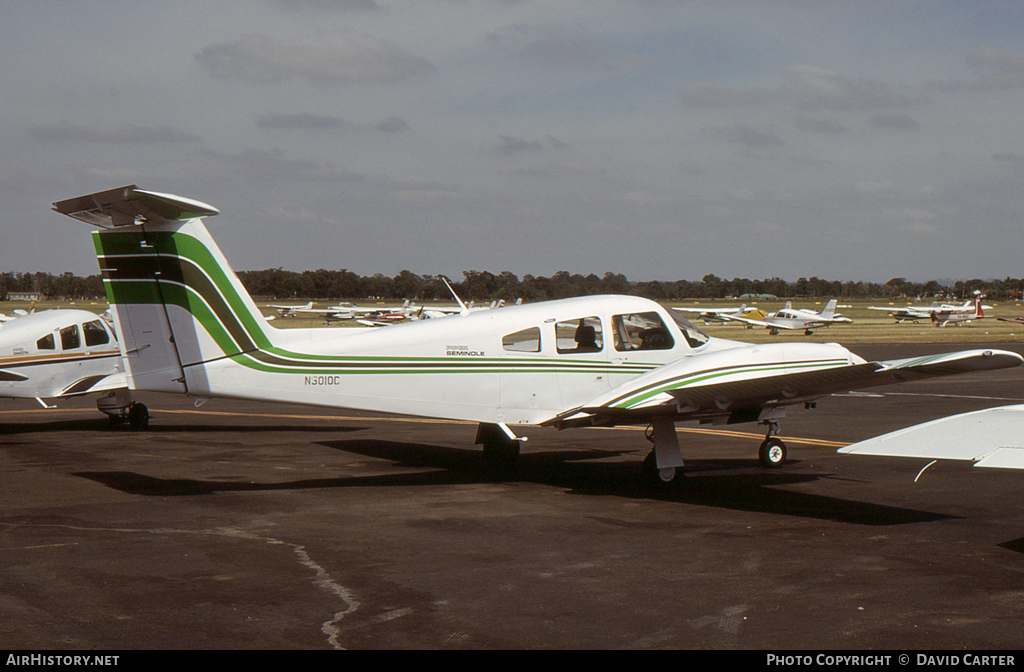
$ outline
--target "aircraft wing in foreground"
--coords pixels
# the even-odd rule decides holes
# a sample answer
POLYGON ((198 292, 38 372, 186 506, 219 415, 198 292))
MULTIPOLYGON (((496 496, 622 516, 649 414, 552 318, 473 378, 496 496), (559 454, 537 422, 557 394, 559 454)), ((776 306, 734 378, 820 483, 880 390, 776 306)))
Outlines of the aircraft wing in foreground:
POLYGON ((486 458, 505 463, 518 456, 520 439, 511 428, 516 425, 571 427, 628 424, 649 425, 653 449, 644 462, 644 471, 653 481, 671 481, 683 462, 674 423, 685 420, 718 423, 758 422, 768 428, 758 455, 767 467, 784 462, 786 446, 776 435, 786 406, 812 403, 830 393, 921 378, 1020 365, 1024 360, 1012 351, 974 350, 892 361, 869 362, 836 344, 751 344, 709 337, 676 313, 653 301, 633 296, 589 296, 519 305, 443 319, 409 321, 380 330, 275 329, 257 309, 200 218, 218 213, 212 206, 167 194, 145 191, 133 185, 55 203, 54 210, 100 227, 92 237, 118 331, 122 335, 129 389, 315 405, 475 422, 486 458))
POLYGON ((977 467, 1024 469, 1024 405, 1008 405, 941 418, 862 441, 840 449, 840 453, 863 455, 936 459, 969 460, 977 467))

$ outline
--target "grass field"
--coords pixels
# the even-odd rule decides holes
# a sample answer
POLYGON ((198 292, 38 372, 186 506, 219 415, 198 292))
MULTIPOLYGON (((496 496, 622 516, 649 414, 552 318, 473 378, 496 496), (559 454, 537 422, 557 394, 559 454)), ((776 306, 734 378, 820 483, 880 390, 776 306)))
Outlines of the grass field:
MULTIPOLYGON (((851 318, 855 322, 816 330, 811 336, 805 336, 802 331, 781 332, 778 336, 772 336, 763 328, 713 324, 705 325, 698 320, 691 320, 711 336, 756 343, 784 341, 833 342, 844 344, 869 343, 983 343, 1024 341, 1024 324, 998 321, 998 317, 1013 318, 1024 314, 1024 306, 1019 302, 984 302, 994 308, 987 311, 984 319, 958 326, 934 327, 928 322, 896 324, 886 312, 869 310, 868 306, 899 307, 907 305, 907 301, 889 301, 841 300, 838 313, 851 318)), ((59 308, 77 308, 99 313, 108 309, 105 302, 48 302, 37 303, 36 310, 59 308)), ((325 327, 322 318, 276 318, 272 324, 279 328, 325 327)), ((680 306, 692 308, 736 307, 740 301, 663 301, 666 306, 680 306)), ((768 313, 783 307, 785 300, 766 302, 751 302, 746 305, 768 313)), ((827 301, 793 299, 793 307, 821 310, 827 301)), ((0 311, 9 315, 16 309, 30 310, 29 302, 0 302, 0 311)), ((258 305, 266 316, 276 315, 275 310, 262 301, 258 305)), ((401 302, 358 302, 362 305, 399 306, 401 302)), ((325 301, 316 303, 314 307, 326 307, 334 303, 325 301)), ((300 305, 301 300, 273 302, 300 305)), ((334 325, 329 328, 347 328, 334 325)), ((350 322, 347 326, 359 326, 350 322)))

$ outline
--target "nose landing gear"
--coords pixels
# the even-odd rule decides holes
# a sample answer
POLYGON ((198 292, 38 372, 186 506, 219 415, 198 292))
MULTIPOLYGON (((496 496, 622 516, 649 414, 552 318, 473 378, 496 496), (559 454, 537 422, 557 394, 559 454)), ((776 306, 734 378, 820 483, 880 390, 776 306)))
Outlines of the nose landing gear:
POLYGON ((760 445, 758 455, 760 463, 767 468, 777 468, 786 462, 786 445, 782 440, 777 437, 779 430, 779 424, 774 420, 765 420, 758 423, 767 425, 767 433, 765 439, 760 445))

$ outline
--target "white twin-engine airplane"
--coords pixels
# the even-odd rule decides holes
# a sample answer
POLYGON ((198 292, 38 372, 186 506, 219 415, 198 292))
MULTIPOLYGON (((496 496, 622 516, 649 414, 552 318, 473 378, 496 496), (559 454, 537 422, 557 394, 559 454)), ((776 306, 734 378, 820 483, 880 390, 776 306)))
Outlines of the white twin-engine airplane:
POLYGON ((833 299, 826 304, 825 309, 821 312, 803 309, 794 309, 788 301, 785 307, 778 311, 770 313, 760 320, 736 315, 724 315, 724 320, 739 321, 752 325, 768 327, 770 335, 778 335, 779 329, 794 330, 804 330, 805 335, 813 334, 812 329, 839 323, 851 323, 853 319, 835 314, 837 301, 833 299))
POLYGON ((507 464, 517 456, 521 439, 511 430, 516 424, 563 428, 632 424, 649 425, 653 449, 644 463, 644 473, 655 482, 670 482, 683 462, 674 423, 687 420, 716 423, 758 422, 769 428, 759 454, 764 464, 776 466, 785 460, 785 445, 776 435, 786 406, 812 403, 834 392, 955 373, 1018 366, 1024 360, 1014 352, 975 350, 889 361, 868 362, 837 344, 789 343, 754 345, 710 337, 656 302, 632 296, 592 296, 507 307, 445 319, 413 321, 373 330, 275 329, 262 317, 200 219, 219 213, 214 207, 190 199, 138 189, 133 185, 55 203, 54 210, 99 227, 92 236, 124 353, 130 389, 326 406, 476 422, 485 457, 507 464))
POLYGON ((93 312, 73 309, 58 309, 30 313, 4 322, 0 327, 0 397, 35 399, 45 408, 52 408, 44 400, 107 392, 97 403, 98 408, 116 422, 127 419, 134 429, 148 425, 148 410, 142 403, 132 403, 127 387, 127 380, 117 339, 110 327, 93 312))

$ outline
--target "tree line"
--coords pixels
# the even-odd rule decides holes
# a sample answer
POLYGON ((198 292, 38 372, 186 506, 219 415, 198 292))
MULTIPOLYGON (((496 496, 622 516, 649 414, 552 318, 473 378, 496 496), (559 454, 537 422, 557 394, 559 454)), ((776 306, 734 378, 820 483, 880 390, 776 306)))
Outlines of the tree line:
MULTIPOLYGON (((815 277, 787 281, 777 277, 760 280, 737 278, 728 280, 709 273, 699 281, 630 281, 624 274, 607 272, 603 276, 575 274, 560 270, 549 277, 528 275, 520 277, 506 270, 496 275, 490 271, 464 271, 462 280, 450 279, 453 287, 464 301, 522 300, 528 302, 597 294, 630 294, 658 300, 721 299, 746 295, 773 295, 779 297, 863 298, 874 299, 906 297, 910 299, 963 298, 978 290, 992 300, 1021 299, 1024 280, 1008 277, 1003 280, 931 281, 919 283, 896 277, 884 283, 827 280, 815 277)), ((391 278, 382 274, 363 276, 344 269, 294 272, 275 268, 263 270, 238 272, 238 276, 249 293, 262 298, 278 300, 357 300, 370 298, 384 300, 450 301, 452 297, 440 276, 414 274, 406 269, 391 278)), ((0 272, 0 298, 11 292, 35 292, 54 299, 99 299, 105 296, 100 275, 80 277, 68 272, 59 274, 0 272)))

